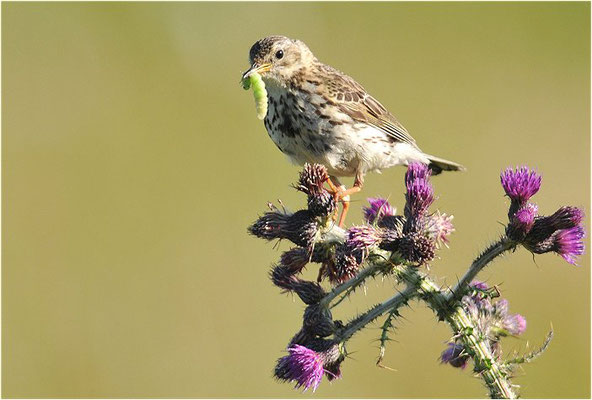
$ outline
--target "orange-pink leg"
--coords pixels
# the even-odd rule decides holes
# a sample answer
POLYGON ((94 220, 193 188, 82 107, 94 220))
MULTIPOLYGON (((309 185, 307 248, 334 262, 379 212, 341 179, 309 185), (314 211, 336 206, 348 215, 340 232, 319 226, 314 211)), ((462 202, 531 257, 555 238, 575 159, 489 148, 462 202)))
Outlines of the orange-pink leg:
MULTIPOLYGON (((343 205, 342 211, 339 219, 338 226, 342 227, 345 221, 346 216, 350 205, 350 200, 349 196, 356 193, 360 192, 362 188, 363 184, 363 175, 359 173, 356 176, 353 187, 346 189, 344 185, 342 185, 336 177, 331 177, 328 182, 331 190, 335 197, 336 202, 341 202, 343 205)), ((333 215, 334 221, 337 216, 337 212, 333 215)))

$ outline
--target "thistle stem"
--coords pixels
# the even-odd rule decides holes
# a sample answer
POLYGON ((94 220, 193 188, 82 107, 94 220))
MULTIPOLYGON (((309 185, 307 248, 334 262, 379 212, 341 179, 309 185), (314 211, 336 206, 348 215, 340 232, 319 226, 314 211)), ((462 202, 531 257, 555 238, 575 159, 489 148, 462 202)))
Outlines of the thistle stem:
POLYGON ((450 310, 450 303, 446 294, 430 279, 411 266, 401 265, 395 265, 395 271, 399 278, 416 288, 419 292, 419 297, 425 301, 436 313, 450 325, 454 333, 459 335, 465 347, 471 354, 475 364, 475 370, 479 371, 489 390, 491 398, 517 398, 509 381, 502 372, 491 350, 483 338, 478 335, 469 316, 460 305, 450 310))
POLYGON ((351 338, 354 334, 362 329, 367 325, 386 312, 389 311, 395 310, 408 302, 417 292, 416 287, 408 286, 405 290, 370 309, 347 324, 335 337, 340 341, 345 341, 351 338))
POLYGON ((470 284, 480 271, 488 264, 497 257, 507 251, 515 247, 517 244, 506 236, 504 236, 492 245, 491 245, 475 259, 465 274, 453 289, 449 299, 451 302, 460 300, 466 292, 470 284))
POLYGON ((342 293, 349 289, 352 289, 361 284, 369 277, 375 274, 380 268, 380 263, 375 263, 370 265, 358 272, 356 276, 337 286, 330 292, 321 299, 320 304, 326 307, 338 296, 342 293))
POLYGON ((472 323, 470 318, 462 308, 458 307, 453 314, 448 317, 447 320, 455 332, 460 333, 460 337, 466 349, 474 353, 472 358, 475 364, 475 370, 479 371, 490 393, 490 398, 495 398, 514 399, 518 397, 514 392, 511 384, 502 371, 495 358, 491 350, 482 337, 475 334, 475 328, 472 323))
POLYGON ((372 250, 372 255, 381 257, 383 261, 376 260, 359 272, 357 276, 338 286, 320 301, 326 306, 340 294, 349 289, 361 284, 366 279, 378 271, 390 269, 397 277, 401 281, 407 284, 406 289, 402 292, 369 310, 349 323, 339 332, 334 336, 337 340, 346 341, 361 329, 384 313, 394 310, 403 305, 411 298, 418 297, 425 301, 436 313, 440 319, 448 323, 455 335, 458 335, 464 346, 471 355, 475 365, 475 370, 479 373, 489 390, 491 398, 505 398, 512 399, 517 397, 508 378, 497 361, 491 349, 484 338, 478 333, 470 317, 459 304, 452 301, 461 298, 463 293, 474 278, 486 265, 498 256, 514 247, 516 243, 503 236, 499 241, 490 246, 474 261, 469 269, 456 286, 453 291, 442 289, 426 275, 420 271, 414 266, 395 257, 389 259, 388 253, 378 249, 372 250))

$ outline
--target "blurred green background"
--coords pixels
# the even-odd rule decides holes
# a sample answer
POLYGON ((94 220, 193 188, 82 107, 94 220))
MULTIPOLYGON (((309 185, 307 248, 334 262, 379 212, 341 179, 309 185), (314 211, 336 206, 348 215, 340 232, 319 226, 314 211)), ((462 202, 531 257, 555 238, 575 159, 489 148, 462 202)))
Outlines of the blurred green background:
MULTIPOLYGON (((440 211, 455 214, 456 233, 431 270, 441 283, 453 284, 480 250, 502 232, 508 203, 498 182, 500 169, 525 162, 543 173, 543 188, 534 199, 545 214, 567 204, 585 207, 590 215, 590 3, 564 3, 6 3, 2 3, 2 155, 3 159, 2 384, 3 397, 303 397, 299 392, 272 379, 272 367, 301 322, 302 304, 273 287, 266 274, 288 244, 278 247, 246 235, 246 228, 265 208, 266 202, 281 198, 292 210, 304 205, 304 198, 290 188, 299 171, 278 151, 256 117, 252 95, 239 87, 240 72, 247 68, 248 49, 258 38, 277 33, 303 39, 320 59, 355 77, 402 121, 425 151, 467 165, 467 174, 444 174, 434 179, 440 211)), ((528 329, 522 338, 504 340, 505 353, 539 346, 552 323, 556 334, 549 351, 517 373, 523 397, 590 397, 590 258, 586 254, 575 268, 554 255, 534 256, 521 249, 488 267, 480 277, 501 287, 513 310, 528 317, 528 329)), ((487 393, 478 377, 437 363, 451 332, 422 304, 414 303, 405 313, 383 362, 397 371, 376 368, 378 325, 353 338, 348 348, 352 354, 343 367, 343 379, 330 384, 325 381, 312 397, 483 397, 487 393)), ((356 196, 347 224, 360 223, 364 197, 383 195, 402 207, 404 167, 368 176, 363 194, 356 196)), ((393 293, 391 281, 369 283, 366 295, 359 293, 335 315, 344 318, 393 293)))

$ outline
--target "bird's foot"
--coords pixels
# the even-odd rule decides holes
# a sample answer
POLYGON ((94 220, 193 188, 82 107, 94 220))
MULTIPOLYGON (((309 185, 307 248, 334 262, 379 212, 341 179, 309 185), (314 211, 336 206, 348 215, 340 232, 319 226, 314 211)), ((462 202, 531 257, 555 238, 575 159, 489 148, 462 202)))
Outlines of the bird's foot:
MULTIPOLYGON (((361 191, 361 187, 355 185, 347 190, 344 185, 340 184, 336 185, 330 178, 327 182, 330 188, 329 191, 334 197, 336 203, 342 202, 343 207, 339 219, 338 226, 341 227, 344 225, 345 220, 350 204, 350 195, 361 191)), ((332 218, 335 222, 338 219, 339 209, 337 208, 332 218)))

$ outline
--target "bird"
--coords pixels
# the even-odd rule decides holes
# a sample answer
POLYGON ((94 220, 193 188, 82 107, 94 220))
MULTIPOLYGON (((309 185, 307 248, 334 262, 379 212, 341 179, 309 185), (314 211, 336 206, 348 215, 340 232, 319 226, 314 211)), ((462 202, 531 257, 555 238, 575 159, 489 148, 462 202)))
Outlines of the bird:
POLYGON ((344 204, 338 226, 343 225, 349 206, 350 195, 361 191, 366 173, 379 171, 393 166, 419 162, 428 165, 434 175, 444 171, 464 171, 465 167, 460 164, 424 153, 407 130, 382 104, 368 93, 357 81, 340 71, 318 60, 303 41, 278 35, 261 38, 253 44, 249 52, 249 68, 242 76, 243 81, 256 72, 260 75, 266 87, 268 107, 264 120, 265 127, 274 144, 295 164, 316 163, 326 166, 330 178, 328 184, 336 200, 344 204), (354 177, 353 186, 347 189, 338 178, 354 177))

